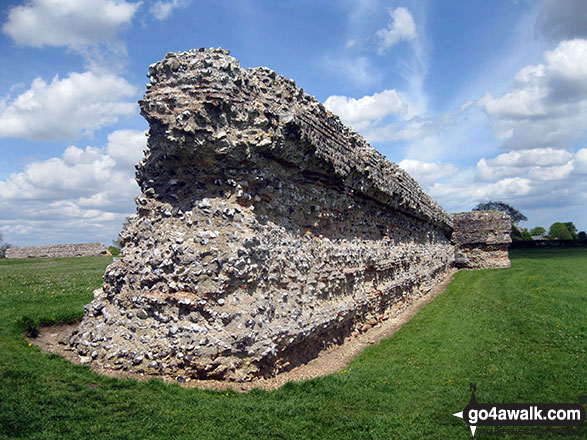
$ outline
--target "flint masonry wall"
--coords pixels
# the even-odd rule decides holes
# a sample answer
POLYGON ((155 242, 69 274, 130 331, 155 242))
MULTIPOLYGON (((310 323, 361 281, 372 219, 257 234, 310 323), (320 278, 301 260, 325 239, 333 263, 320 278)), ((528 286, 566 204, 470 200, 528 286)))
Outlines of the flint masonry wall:
POLYGON ((451 214, 454 222, 453 241, 456 246, 455 266, 461 268, 475 269, 496 268, 506 268, 511 266, 508 255, 508 247, 511 242, 511 219, 507 214, 497 211, 476 211, 451 214))
POLYGON ((98 290, 70 344, 84 362, 95 362, 107 368, 189 377, 240 380, 271 376, 311 359, 322 349, 401 310, 410 301, 424 294, 448 272, 454 260, 454 247, 451 242, 452 220, 407 174, 385 158, 293 82, 266 68, 244 69, 225 50, 215 49, 168 54, 164 60, 150 67, 146 96, 140 103, 142 113, 151 126, 147 152, 136 173, 143 194, 137 199, 137 214, 121 235, 122 257, 107 268, 102 289, 98 290))
POLYGON ((10 259, 29 258, 56 258, 73 257, 90 256, 107 255, 108 251, 102 243, 79 243, 77 244, 64 244, 41 246, 15 247, 11 247, 6 250, 5 257, 10 259))

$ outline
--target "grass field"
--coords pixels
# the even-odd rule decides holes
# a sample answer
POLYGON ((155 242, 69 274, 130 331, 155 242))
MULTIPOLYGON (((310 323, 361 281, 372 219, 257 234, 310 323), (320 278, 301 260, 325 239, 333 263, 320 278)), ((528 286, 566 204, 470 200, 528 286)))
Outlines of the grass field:
MULTIPOLYGON (((578 402, 587 396, 587 251, 583 249, 519 250, 512 252, 512 268, 458 273, 446 292, 436 298, 394 336, 368 349, 345 370, 327 377, 287 385, 276 391, 256 391, 246 394, 185 389, 156 380, 141 382, 101 377, 88 368, 71 364, 57 356, 44 354, 25 340, 22 329, 41 323, 57 323, 82 317, 83 305, 91 301, 93 289, 99 286, 109 257, 22 261, 0 260, 0 438, 55 439, 395 439, 463 439, 472 437, 464 422, 450 415, 463 409, 470 399, 469 382, 476 382, 479 402, 578 402)), ((475 438, 587 438, 585 423, 581 428, 478 428, 475 438)))

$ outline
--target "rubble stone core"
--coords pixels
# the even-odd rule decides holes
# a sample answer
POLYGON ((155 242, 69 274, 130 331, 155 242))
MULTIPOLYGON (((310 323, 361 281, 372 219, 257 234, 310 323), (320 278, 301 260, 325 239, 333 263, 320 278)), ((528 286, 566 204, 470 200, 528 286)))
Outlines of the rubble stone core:
POLYGON ((84 319, 68 343, 77 351, 82 362, 95 362, 107 368, 160 374, 241 381, 269 377, 308 361, 329 345, 336 344, 355 331, 362 331, 402 309, 408 302, 425 294, 449 271, 455 259, 452 218, 428 196, 409 175, 381 155, 317 101, 287 79, 266 68, 243 69, 228 51, 219 49, 171 53, 149 68, 150 83, 140 106, 150 126, 148 149, 137 169, 137 179, 143 194, 137 198, 137 213, 120 237, 122 256, 107 268, 102 289, 95 291, 95 299, 86 308, 84 319))

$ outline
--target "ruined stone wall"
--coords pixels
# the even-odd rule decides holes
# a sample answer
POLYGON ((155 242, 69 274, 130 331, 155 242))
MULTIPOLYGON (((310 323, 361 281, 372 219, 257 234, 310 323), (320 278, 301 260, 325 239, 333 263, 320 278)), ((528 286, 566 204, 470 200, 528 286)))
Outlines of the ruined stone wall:
POLYGON ((148 150, 136 173, 143 194, 137 199, 137 214, 121 234, 122 256, 105 271, 103 288, 95 292, 95 300, 87 306, 83 322, 69 342, 84 362, 95 362, 107 368, 202 378, 242 380, 271 376, 311 359, 322 349, 401 310, 406 304, 430 290, 452 268, 455 249, 450 239, 453 228, 452 218, 436 204, 409 175, 385 158, 293 82, 266 68, 244 69, 225 51, 219 49, 172 53, 149 69, 150 83, 140 109, 150 125, 148 150))
POLYGON ((506 268, 511 266, 508 255, 508 247, 511 242, 511 219, 507 214, 497 211, 476 211, 474 212, 465 212, 452 214, 454 225, 453 238, 456 248, 455 266, 461 268, 475 269, 496 268, 506 268))
POLYGON ((6 250, 5 257, 10 259, 31 258, 56 258, 73 257, 90 256, 107 255, 108 251, 102 243, 80 243, 76 244, 64 244, 41 246, 11 247, 6 250))

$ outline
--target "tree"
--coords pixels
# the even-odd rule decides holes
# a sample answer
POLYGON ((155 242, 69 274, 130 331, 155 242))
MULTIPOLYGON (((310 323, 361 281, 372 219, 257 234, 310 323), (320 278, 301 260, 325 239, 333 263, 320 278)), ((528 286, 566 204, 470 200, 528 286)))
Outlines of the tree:
POLYGON ((12 246, 8 243, 2 243, 3 239, 3 236, 1 232, 0 233, 0 258, 5 258, 5 254, 7 249, 12 246))
POLYGON ((530 232, 532 236, 540 236, 545 237, 543 236, 547 233, 546 229, 540 226, 536 226, 538 227, 533 228, 530 232))
POLYGON ((510 217, 513 224, 517 224, 521 221, 527 221, 527 217, 520 212, 516 209, 506 203, 490 201, 485 203, 479 203, 472 211, 479 211, 496 210, 501 211, 507 213, 510 217))
POLYGON ((564 223, 558 222, 554 222, 556 223, 552 224, 549 230, 549 238, 552 240, 569 240, 573 238, 564 223))
POLYGON ((584 231, 580 231, 577 236, 579 240, 587 240, 587 233, 584 231))
POLYGON ((526 229, 528 228, 524 228, 522 231, 522 239, 526 241, 532 241, 532 237, 531 233, 526 229))
POLYGON ((564 222, 563 224, 565 225, 570 234, 572 239, 576 239, 577 237, 577 229, 573 222, 564 222))
POLYGON ((523 239, 522 233, 521 229, 516 226, 512 223, 511 226, 511 237, 513 241, 522 241, 523 239))

